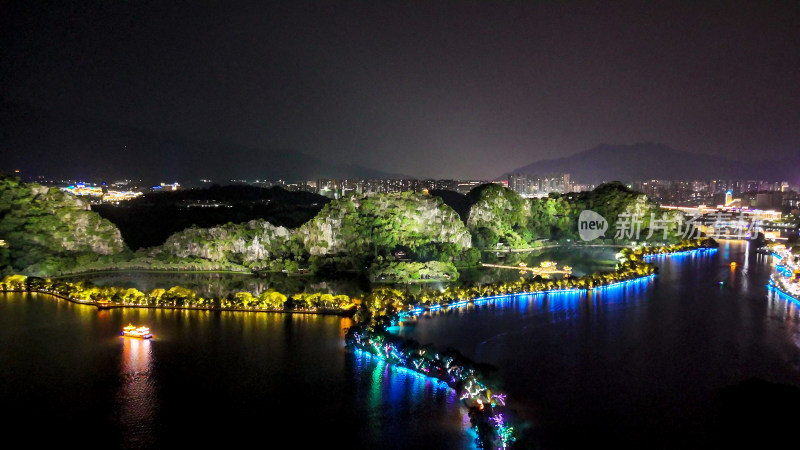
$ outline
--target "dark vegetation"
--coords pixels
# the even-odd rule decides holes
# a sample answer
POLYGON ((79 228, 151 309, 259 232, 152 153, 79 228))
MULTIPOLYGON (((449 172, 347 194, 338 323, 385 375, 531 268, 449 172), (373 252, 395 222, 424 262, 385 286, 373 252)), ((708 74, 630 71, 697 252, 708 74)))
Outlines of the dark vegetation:
POLYGON ((241 223, 256 219, 265 219, 274 225, 295 228, 312 219, 331 200, 326 197, 307 192, 292 192, 279 187, 263 188, 248 186, 215 186, 205 189, 182 190, 148 194, 119 206, 109 205, 94 205, 91 209, 117 225, 127 245, 134 250, 163 244, 168 237, 193 225, 203 228, 229 223, 241 223), (197 206, 203 204, 210 205, 216 202, 221 206, 197 206))
POLYGON ((437 189, 429 191, 430 195, 441 198, 444 203, 451 208, 458 214, 462 221, 466 224, 469 212, 469 209, 472 204, 466 195, 454 191, 437 189))
POLYGON ((9 242, 0 251, 3 272, 45 276, 110 269, 221 270, 302 273, 369 272, 377 282, 454 281, 457 277, 456 267, 474 267, 481 262, 480 250, 503 251, 531 249, 549 244, 579 242, 577 216, 587 208, 608 219, 606 238, 595 243, 630 244, 631 240, 645 240, 652 216, 674 224, 666 234, 659 232, 652 236, 651 245, 666 246, 682 242, 676 221, 661 210, 645 196, 618 183, 605 183, 592 192, 555 194, 539 199, 527 199, 495 183, 476 187, 466 196, 437 190, 434 195, 412 192, 352 195, 333 201, 315 194, 244 186, 231 186, 150 194, 119 206, 101 205, 91 212, 85 201, 55 189, 6 177, 0 185, 0 237, 9 242), (627 214, 641 218, 641 239, 626 237, 615 240, 617 218, 627 214), (430 273, 417 270, 423 262, 430 273))

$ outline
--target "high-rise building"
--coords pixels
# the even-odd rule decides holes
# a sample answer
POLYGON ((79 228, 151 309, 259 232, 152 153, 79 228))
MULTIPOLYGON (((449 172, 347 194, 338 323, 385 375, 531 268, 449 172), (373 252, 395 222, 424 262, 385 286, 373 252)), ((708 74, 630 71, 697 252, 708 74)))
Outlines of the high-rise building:
POLYGON ((544 177, 539 180, 539 184, 538 195, 546 195, 553 192, 563 193, 569 191, 570 181, 570 174, 566 173, 561 174, 551 174, 544 177))
POLYGON ((525 174, 517 173, 508 175, 508 185, 509 189, 521 195, 526 196, 533 195, 538 189, 538 185, 534 191, 532 178, 535 177, 525 174))
POLYGON ((486 180, 459 180, 457 183, 456 191, 462 194, 466 194, 470 192, 474 188, 483 184, 490 183, 486 180))
POLYGON ((570 174, 552 174, 544 176, 533 175, 529 174, 516 173, 508 175, 508 188, 524 196, 540 196, 547 195, 552 192, 564 193, 571 190, 570 174))

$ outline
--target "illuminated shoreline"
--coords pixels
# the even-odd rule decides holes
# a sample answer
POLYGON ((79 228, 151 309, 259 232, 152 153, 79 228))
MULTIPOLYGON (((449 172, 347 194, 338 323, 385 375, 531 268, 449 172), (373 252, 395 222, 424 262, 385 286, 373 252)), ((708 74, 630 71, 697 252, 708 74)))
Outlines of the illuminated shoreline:
POLYGON ((486 449, 505 449, 510 447, 516 439, 517 432, 512 424, 517 422, 516 413, 507 407, 507 396, 488 380, 484 369, 474 361, 453 350, 440 352, 427 347, 421 347, 414 341, 408 340, 392 334, 384 327, 378 326, 374 327, 363 323, 348 329, 345 338, 345 344, 358 356, 365 354, 378 360, 400 373, 408 373, 446 385, 456 393, 463 406, 467 408, 471 425, 470 429, 476 434, 479 447, 486 449))
POLYGON ((718 250, 717 248, 700 247, 702 248, 698 248, 690 250, 683 250, 674 252, 664 253, 654 253, 642 256, 643 259, 653 258, 660 257, 685 256, 692 256, 696 254, 706 253, 707 251, 714 252, 718 250))
MULTIPOLYGON (((519 292, 461 300, 444 305, 440 304, 425 308, 419 307, 399 313, 397 318, 399 322, 406 318, 415 318, 426 313, 456 310, 470 306, 478 306, 493 302, 513 300, 522 297, 543 297, 548 295, 601 293, 613 289, 650 283, 655 277, 655 272, 645 275, 600 286, 580 288, 553 289, 528 292, 519 292)), ((413 372, 422 377, 429 378, 444 382, 460 395, 465 388, 456 382, 456 377, 446 381, 440 376, 434 376, 431 371, 423 366, 410 368, 406 356, 397 353, 397 343, 386 343, 390 335, 402 342, 414 342, 402 338, 389 328, 376 332, 378 342, 359 336, 364 329, 356 325, 355 337, 348 334, 346 341, 349 346, 353 346, 355 350, 372 356, 398 370, 413 372), (388 355, 383 355, 384 350, 388 355)), ((504 415, 510 412, 506 407, 505 394, 501 394, 503 399, 502 405, 492 404, 493 408, 489 408, 484 413, 483 404, 468 389, 461 395, 462 401, 466 400, 471 403, 465 403, 474 416, 472 430, 477 433, 481 442, 499 442, 502 449, 512 445, 516 438, 516 432, 504 415), (480 410, 476 407, 480 403, 480 410)), ((664 256, 691 256, 718 249, 705 247, 675 252, 647 255, 642 258, 643 262, 647 257, 664 256)), ((486 387, 480 383, 481 389, 486 387)))
POLYGON ((48 277, 53 280, 73 278, 80 276, 115 274, 122 272, 127 273, 144 273, 167 274, 173 275, 178 274, 225 274, 248 275, 253 275, 252 271, 223 270, 225 269, 215 270, 200 270, 182 269, 178 268, 174 269, 166 268, 161 269, 117 268, 107 268, 109 269, 87 270, 76 272, 71 272, 48 277))
POLYGON ((306 314, 319 315, 352 316, 355 312, 350 310, 332 311, 288 310, 257 308, 249 309, 221 307, 191 306, 183 306, 135 305, 110 303, 106 304, 100 303, 94 300, 83 300, 65 296, 51 291, 41 290, 0 290, 2 294, 13 293, 32 293, 42 295, 48 295, 62 299, 74 303, 89 306, 95 306, 98 310, 124 308, 139 309, 161 309, 176 310, 199 311, 251 312, 256 313, 306 314))
POLYGON ((766 285, 768 290, 772 290, 777 292, 780 296, 787 297, 787 301, 793 302, 800 305, 800 298, 796 297, 782 289, 776 284, 771 281, 766 285))
POLYGON ((543 296, 549 294, 580 293, 584 293, 600 291, 610 288, 628 286, 645 281, 650 281, 655 278, 656 274, 651 274, 602 286, 598 286, 590 288, 580 288, 556 289, 540 291, 511 293, 486 297, 479 297, 472 299, 461 300, 456 302, 444 305, 437 305, 425 308, 418 307, 414 309, 402 313, 400 318, 420 315, 426 312, 432 312, 447 311, 473 305, 478 306, 499 300, 509 300, 517 297, 530 296, 543 296))

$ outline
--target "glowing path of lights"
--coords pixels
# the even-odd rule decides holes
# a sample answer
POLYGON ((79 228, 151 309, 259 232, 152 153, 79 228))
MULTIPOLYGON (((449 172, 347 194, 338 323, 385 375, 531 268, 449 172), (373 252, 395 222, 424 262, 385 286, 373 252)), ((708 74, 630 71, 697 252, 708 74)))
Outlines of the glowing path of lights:
POLYGON ((487 297, 481 297, 469 300, 463 300, 445 305, 437 305, 426 308, 419 307, 401 314, 400 318, 412 316, 420 315, 426 312, 434 312, 451 310, 465 307, 471 304, 478 305, 482 305, 499 301, 506 301, 517 297, 528 296, 542 296, 548 294, 559 294, 589 292, 601 292, 613 288, 619 288, 649 282, 655 277, 655 274, 633 279, 587 289, 572 288, 570 289, 558 289, 543 291, 513 293, 487 297))
MULTIPOLYGON (((575 288, 565 289, 556 289, 544 291, 511 293, 487 297, 479 297, 474 299, 462 300, 444 305, 437 305, 427 308, 418 307, 400 314, 399 319, 406 317, 419 315, 427 311, 432 312, 462 308, 471 305, 481 305, 491 302, 506 301, 525 296, 529 297, 588 292, 601 292, 650 282, 655 278, 655 274, 645 276, 588 289, 575 288)), ((356 356, 366 355, 370 359, 374 358, 387 364, 399 373, 412 375, 421 379, 436 381, 438 387, 440 383, 456 391, 448 383, 439 378, 429 376, 419 371, 396 364, 385 359, 379 350, 377 353, 355 347, 356 356)), ((508 426, 502 414, 498 414, 490 419, 495 422, 493 426, 501 439, 501 447, 505 448, 514 441, 513 432, 513 427, 508 426)), ((717 250, 703 248, 686 251, 661 254, 648 255, 644 258, 679 255, 691 257, 707 251, 712 252, 717 250)))
POLYGON ((781 264, 777 264, 779 265, 776 265, 776 270, 779 274, 783 276, 788 277, 792 275, 792 270, 787 267, 787 266, 781 264))
MULTIPOLYGON (((465 307, 471 304, 478 305, 483 305, 491 302, 493 303, 499 300, 504 301, 523 296, 539 296, 547 294, 577 293, 586 292, 601 292, 606 289, 628 286, 645 282, 648 282, 654 278, 655 274, 588 289, 573 288, 569 289, 558 289, 543 291, 512 293, 486 297, 481 297, 469 300, 460 300, 456 302, 445 305, 437 305, 426 308, 417 307, 412 310, 401 313, 400 318, 419 315, 430 312, 446 311, 465 307)), ((691 250, 666 253, 660 253, 643 256, 643 259, 650 259, 658 257, 692 257, 705 254, 713 254, 719 250, 716 248, 700 248, 691 250)))
POLYGON ((716 248, 700 248, 692 250, 666 253, 656 253, 642 256, 642 259, 646 260, 654 258, 662 257, 681 256, 687 256, 692 257, 707 252, 711 254, 719 250, 716 248))
POLYGON ((505 395, 497 392, 493 393, 485 382, 485 374, 474 367, 475 363, 459 355, 445 355, 443 359, 437 354, 432 358, 426 358, 418 348, 403 348, 408 341, 402 340, 387 340, 388 333, 384 330, 370 330, 363 327, 355 330, 351 327, 346 338, 346 345, 362 351, 355 353, 358 360, 365 353, 375 356, 382 363, 386 363, 404 377, 408 372, 398 370, 403 369, 413 372, 418 372, 423 378, 433 377, 453 389, 453 392, 461 394, 460 399, 469 409, 468 413, 472 427, 484 445, 491 445, 491 448, 507 448, 515 439, 513 426, 509 425, 503 415, 506 399, 505 395), (489 425, 489 429, 482 427, 481 424, 489 425), (499 442, 494 441, 499 437, 499 442))
POLYGON ((433 387, 446 389, 454 393, 457 391, 444 381, 440 379, 426 375, 420 372, 389 362, 378 354, 374 354, 356 347, 352 350, 360 357, 366 356, 369 361, 374 360, 387 364, 392 370, 395 370, 404 375, 410 375, 424 381, 433 383, 433 387))
POLYGON ((788 301, 796 304, 800 307, 800 299, 797 298, 786 292, 770 282, 767 286, 768 290, 772 291, 772 292, 776 293, 779 298, 783 298, 788 301))

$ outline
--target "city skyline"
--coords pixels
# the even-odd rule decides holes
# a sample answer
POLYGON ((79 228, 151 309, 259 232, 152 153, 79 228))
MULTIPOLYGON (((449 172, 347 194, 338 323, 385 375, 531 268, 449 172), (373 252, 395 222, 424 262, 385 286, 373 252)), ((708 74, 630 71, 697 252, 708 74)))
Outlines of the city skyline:
MULTIPOLYGON (((594 184, 582 184, 570 179, 570 173, 555 173, 542 176, 512 172, 505 180, 425 179, 336 179, 324 178, 294 181, 280 180, 201 180, 199 185, 191 183, 183 185, 175 181, 171 183, 161 182, 151 187, 140 180, 119 180, 112 182, 90 182, 75 180, 37 180, 41 183, 58 187, 65 192, 91 199, 92 204, 112 203, 117 205, 139 197, 144 194, 187 189, 220 188, 224 186, 246 186, 264 188, 279 187, 289 191, 300 191, 313 193, 332 199, 338 199, 352 195, 388 193, 417 192, 445 195, 445 191, 465 195, 479 186, 492 183, 501 185, 525 198, 541 198, 556 194, 578 193, 592 191, 598 186, 594 184)), ((651 200, 659 204, 684 207, 705 206, 716 206, 737 209, 779 210, 794 211, 800 204, 800 185, 783 181, 753 180, 726 178, 720 179, 683 180, 653 179, 629 180, 623 183, 630 189, 645 194, 651 200)), ((186 202, 188 207, 213 207, 226 206, 226 202, 213 201, 209 202, 186 202)))

